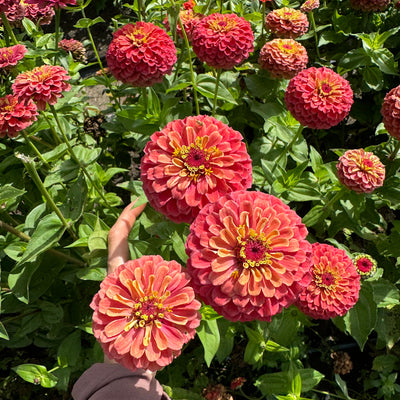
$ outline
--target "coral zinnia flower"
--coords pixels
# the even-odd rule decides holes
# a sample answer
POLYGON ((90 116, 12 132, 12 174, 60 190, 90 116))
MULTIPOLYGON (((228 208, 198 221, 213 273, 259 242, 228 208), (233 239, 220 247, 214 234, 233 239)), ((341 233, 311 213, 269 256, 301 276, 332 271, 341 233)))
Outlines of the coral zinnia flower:
POLYGON ((196 25, 192 35, 192 47, 199 60, 215 68, 228 70, 239 64, 243 61, 248 58, 250 52, 254 50, 253 44, 254 38, 250 23, 243 18, 233 14, 224 14, 214 13, 204 18, 196 25))
POLYGON ((144 150, 145 154, 141 162, 141 178, 143 182, 143 188, 151 206, 162 213, 175 222, 192 222, 202 208, 210 202, 214 202, 226 193, 249 188, 252 183, 252 165, 242 135, 225 124, 208 115, 186 117, 184 120, 176 120, 168 123, 164 129, 152 135, 144 150))
POLYGON ((390 3, 390 0, 351 0, 351 6, 355 9, 357 9, 365 12, 378 11, 383 11, 387 8, 390 3))
POLYGON ((17 65, 18 61, 20 61, 24 56, 27 51, 26 47, 24 45, 18 44, 13 46, 2 48, 0 48, 0 68, 6 68, 17 65))
POLYGON ((353 103, 353 92, 348 81, 343 78, 332 70, 328 68, 324 67, 319 68, 311 67, 300 72, 293 78, 290 81, 285 94, 285 101, 288 109, 296 119, 303 125, 313 129, 327 129, 340 123, 348 114, 353 103))
POLYGON ((180 354, 182 346, 195 336, 195 330, 199 325, 201 316, 198 311, 201 305, 195 298, 194 290, 189 285, 189 278, 186 272, 181 271, 181 265, 174 261, 165 261, 159 256, 144 256, 138 259, 129 261, 120 266, 101 283, 99 292, 95 295, 90 306, 94 310, 93 319, 93 331, 96 338, 100 343, 105 354, 127 368, 133 370, 141 368, 153 371, 158 370, 172 362, 174 358, 180 354))
MULTIPOLYGON (((24 19, 25 15, 25 7, 18 1, 17 1, 9 7, 5 12, 5 15, 7 19, 11 26, 16 27, 21 27, 22 25, 22 20, 24 19)), ((0 25, 2 25, 2 21, 0 19, 0 25)))
POLYGON ((18 3, 18 0, 0 0, 0 13, 5 12, 6 12, 14 5, 18 3))
POLYGON ((7 136, 11 138, 16 137, 19 131, 25 129, 38 119, 35 117, 38 115, 36 105, 30 100, 26 102, 22 102, 15 96, 11 95, 7 95, 4 97, 0 98, 0 138, 7 136))
POLYGON ((173 66, 177 60, 176 53, 176 49, 172 40, 164 30, 151 23, 141 22, 134 24, 128 24, 117 30, 114 34, 113 39, 108 49, 106 56, 109 69, 115 78, 125 83, 140 87, 151 86, 162 81, 164 76, 171 73, 173 66))
POLYGON ((54 8, 49 5, 39 7, 39 5, 35 3, 24 3, 25 11, 25 17, 29 19, 35 23, 39 23, 41 25, 49 25, 51 22, 55 14, 54 8))
POLYGON ((307 231, 299 216, 279 199, 271 195, 253 191, 238 191, 226 195, 215 202, 204 207, 190 227, 190 232, 186 244, 186 251, 189 257, 188 264, 188 271, 192 277, 192 285, 199 296, 225 318, 232 321, 268 320, 295 301, 297 296, 310 283, 311 245, 305 239, 307 231))
MULTIPOLYGON (((185 30, 186 35, 189 41, 193 40, 192 39, 192 32, 195 27, 200 20, 205 17, 204 15, 199 13, 195 13, 192 8, 188 8, 180 11, 179 16, 182 24, 185 30)), ((163 23, 167 30, 170 30, 170 26, 168 20, 168 16, 166 16, 163 23)), ((183 38, 182 30, 178 22, 176 29, 179 36, 183 38)))
POLYGON ((369 254, 356 254, 353 260, 354 265, 357 271, 361 276, 363 278, 367 278, 375 274, 375 273, 377 269, 377 264, 376 260, 371 257, 369 254))
POLYGON ((304 46, 292 39, 275 39, 266 43, 261 50, 258 61, 260 67, 270 72, 271 76, 275 78, 279 78, 290 79, 307 66, 308 60, 307 52, 304 46))
POLYGON ((371 193, 377 188, 383 185, 385 177, 385 167, 377 156, 370 152, 367 152, 363 149, 347 150, 339 159, 339 161, 336 166, 340 182, 348 188, 358 193, 371 193))
POLYGON ((400 140, 400 85, 388 91, 385 97, 382 106, 381 113, 383 117, 383 121, 385 128, 391 136, 395 137, 398 140, 400 140))
POLYGON ((64 8, 68 6, 73 6, 77 4, 75 0, 23 0, 27 3, 32 4, 37 4, 39 7, 44 8, 48 6, 56 8, 64 8))
POLYGON ((71 85, 67 81, 70 77, 65 69, 61 66, 43 65, 25 73, 19 74, 16 78, 14 83, 12 86, 15 95, 25 100, 31 98, 36 102, 38 110, 44 110, 47 103, 53 105, 57 103, 57 98, 62 97, 62 92, 71 90, 71 85))
POLYGON ((319 0, 306 0, 299 9, 303 12, 307 12, 307 13, 319 7, 320 5, 320 4, 319 0))
POLYGON ((307 15, 298 10, 292 8, 285 7, 278 9, 274 10, 267 14, 265 22, 268 29, 274 34, 279 37, 285 38, 289 38, 294 39, 306 33, 308 29, 309 25, 307 15))
POLYGON ((86 50, 81 42, 77 40, 73 39, 63 39, 58 43, 58 47, 63 50, 67 52, 71 52, 72 56, 74 60, 82 63, 86 63, 87 61, 86 54, 86 50))
POLYGON ((310 284, 300 295, 296 305, 303 313, 315 319, 327 319, 345 315, 349 309, 353 307, 358 300, 360 287, 360 277, 355 268, 351 259, 346 255, 345 251, 326 244, 314 243, 312 246, 313 257, 312 268, 313 279, 310 284))

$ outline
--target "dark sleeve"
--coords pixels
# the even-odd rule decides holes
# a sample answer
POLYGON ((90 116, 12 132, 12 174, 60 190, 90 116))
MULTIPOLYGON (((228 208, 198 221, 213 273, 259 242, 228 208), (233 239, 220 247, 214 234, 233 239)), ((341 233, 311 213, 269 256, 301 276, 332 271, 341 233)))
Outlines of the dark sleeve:
POLYGON ((164 400, 170 400, 168 396, 164 393, 161 385, 153 376, 143 370, 131 371, 118 364, 113 364, 97 363, 84 372, 75 384, 72 391, 72 396, 74 400, 164 400))

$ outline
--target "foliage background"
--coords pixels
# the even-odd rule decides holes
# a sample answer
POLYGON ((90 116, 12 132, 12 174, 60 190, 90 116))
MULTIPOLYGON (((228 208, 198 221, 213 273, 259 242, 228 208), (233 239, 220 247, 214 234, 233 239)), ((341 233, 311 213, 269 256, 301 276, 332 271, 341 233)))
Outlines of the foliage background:
MULTIPOLYGON (((240 67, 222 73, 218 91, 216 117, 242 133, 253 161, 254 177, 253 189, 276 195, 295 209, 309 229, 309 240, 330 243, 351 253, 366 252, 378 261, 378 272, 374 277, 363 281, 359 303, 344 317, 329 321, 311 321, 293 307, 267 322, 231 323, 218 316, 210 307, 202 307, 203 321, 196 337, 173 364, 158 373, 157 377, 174 399, 201 399, 202 390, 210 384, 220 383, 229 388, 232 379, 241 376, 247 380, 243 387, 233 393, 234 398, 300 399, 397 399, 400 391, 397 383, 399 368, 400 311, 399 290, 400 224, 399 220, 400 184, 398 142, 387 134, 381 122, 380 108, 385 94, 399 83, 400 15, 393 3, 382 13, 363 13, 352 9, 349 0, 324 0, 314 14, 317 28, 298 39, 308 50, 309 66, 328 66, 349 80, 355 95, 350 117, 328 131, 304 130, 300 136, 295 136, 300 124, 286 111, 283 99, 288 81, 273 79, 257 66, 258 52, 269 36, 262 27, 262 4, 257 1, 217 1, 200 1, 195 10, 202 12, 234 12, 250 21, 256 38, 255 52, 240 67), (335 166, 339 155, 352 148, 364 148, 375 153, 387 167, 385 185, 370 195, 358 195, 342 187, 338 181, 335 166), (353 363, 352 371, 344 375, 335 372, 332 353, 347 352, 353 363)), ((25 19, 23 28, 15 31, 18 39, 30 50, 14 74, 57 59, 72 75, 73 87, 55 107, 60 124, 48 109, 27 131, 42 155, 40 160, 22 136, 0 140, 0 260, 1 270, 0 377, 0 399, 70 398, 71 386, 85 369, 102 359, 102 351, 92 336, 90 302, 106 272, 107 234, 124 204, 136 197, 144 198, 138 174, 141 152, 150 135, 171 120, 195 114, 193 94, 197 90, 201 113, 211 114, 217 76, 191 54, 194 74, 190 74, 188 51, 183 40, 175 38, 178 54, 177 68, 159 84, 144 91, 121 84, 104 75, 87 75, 88 68, 100 68, 92 50, 92 63, 86 65, 75 62, 70 54, 54 50, 54 26, 44 31, 25 19), (102 111, 102 129, 89 129, 88 121, 99 117, 99 109, 88 101, 85 90, 91 87, 102 87, 109 97, 108 109, 102 111), (56 144, 52 129, 58 134, 63 128, 78 159, 72 158, 65 143, 56 144), (54 205, 43 195, 43 186, 54 201, 54 205), (54 207, 58 208, 65 220, 60 219, 54 207)), ((143 15, 146 20, 161 25, 167 11, 173 27, 181 2, 156 0, 126 3, 104 0, 64 10, 85 39, 84 43, 89 50, 91 31, 100 28, 110 33, 123 24, 137 20, 143 15), (107 26, 102 17, 87 18, 112 7, 115 13, 107 26)), ((147 206, 129 237, 132 257, 157 253, 168 259, 186 263, 184 245, 189 226, 174 224, 147 206)), ((9 93, 12 76, 2 77, 1 96, 9 93)), ((276 6, 300 7, 299 1, 277 0, 276 6)))

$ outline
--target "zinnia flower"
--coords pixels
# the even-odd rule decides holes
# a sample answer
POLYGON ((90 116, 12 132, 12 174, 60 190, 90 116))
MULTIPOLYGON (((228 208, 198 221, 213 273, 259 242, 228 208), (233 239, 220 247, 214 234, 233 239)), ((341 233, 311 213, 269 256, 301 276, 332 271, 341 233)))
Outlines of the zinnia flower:
MULTIPOLYGON (((193 40, 192 39, 192 32, 195 27, 200 20, 205 17, 204 15, 199 13, 194 13, 193 8, 182 9, 179 13, 180 20, 185 30, 186 35, 189 41, 193 40)), ((170 30, 170 28, 168 20, 168 16, 166 16, 163 23, 167 30, 170 30)), ((179 36, 183 38, 182 30, 178 22, 176 29, 179 36)))
POLYGON ((48 6, 53 7, 56 9, 59 8, 64 8, 68 6, 72 6, 77 5, 76 0, 23 0, 27 3, 32 4, 37 4, 39 7, 44 8, 48 6))
POLYGON ((174 261, 165 261, 159 256, 144 256, 138 259, 129 261, 116 269, 114 273, 109 274, 101 283, 99 292, 95 295, 90 305, 94 311, 93 318, 93 329, 94 335, 101 345, 105 354, 127 368, 133 370, 140 368, 155 371, 169 364, 180 354, 182 346, 195 336, 195 330, 199 325, 201 316, 198 311, 201 305, 195 298, 194 290, 189 285, 189 278, 186 272, 181 271, 181 265, 174 261))
POLYGON ((233 321, 269 320, 276 314, 293 303, 298 295, 310 283, 311 245, 305 239, 308 233, 299 216, 279 199, 271 195, 253 191, 238 191, 223 196, 219 200, 204 207, 190 227, 190 232, 186 244, 186 251, 189 257, 187 269, 192 278, 192 284, 196 292, 206 304, 211 305, 216 311, 227 319, 233 321))
POLYGON ((67 52, 71 52, 73 59, 78 62, 85 63, 87 62, 86 54, 86 50, 81 42, 77 40, 73 39, 63 39, 58 43, 58 47, 63 50, 67 52))
POLYGON ((358 300, 360 287, 360 277, 356 270, 351 259, 346 255, 345 251, 326 244, 314 243, 312 246, 312 268, 313 280, 300 295, 296 305, 303 313, 315 319, 327 319, 345 315, 349 309, 353 307, 358 300))
POLYGON ((30 100, 26 102, 22 102, 15 96, 11 95, 7 95, 4 97, 0 98, 0 138, 4 138, 6 135, 11 138, 16 137, 19 131, 27 128, 37 119, 36 116, 38 115, 36 105, 30 100))
POLYGON ((390 2, 390 0, 351 0, 351 6, 355 9, 357 9, 366 12, 372 12, 383 11, 389 6, 390 2))
POLYGON ((364 151, 364 149, 347 150, 339 159, 339 161, 336 166, 340 182, 348 188, 358 193, 371 193, 377 188, 383 185, 385 177, 385 167, 381 162, 379 158, 372 153, 364 151))
MULTIPOLYGON (((25 15, 25 9, 23 5, 18 1, 14 2, 14 4, 10 5, 10 7, 4 11, 6 17, 11 26, 16 27, 21 27, 22 25, 22 20, 24 19, 25 15)), ((2 25, 2 21, 0 19, 0 25, 2 25)))
POLYGON ((192 36, 192 47, 199 60, 215 68, 228 70, 244 61, 254 49, 253 45, 254 37, 250 23, 243 18, 233 14, 224 14, 214 13, 204 18, 195 26, 192 36))
POLYGON ((24 45, 18 44, 13 46, 2 48, 0 48, 0 68, 8 68, 17 65, 18 61, 20 61, 24 56, 27 51, 26 47, 24 45))
POLYGON ((389 91, 386 95, 381 109, 381 113, 383 117, 383 121, 385 128, 389 134, 398 140, 400 140, 400 85, 389 91))
POLYGON ((162 81, 164 76, 171 73, 173 66, 177 60, 176 53, 176 49, 172 40, 164 30, 151 23, 141 22, 134 24, 128 24, 117 30, 114 34, 113 39, 108 49, 106 56, 109 69, 115 78, 125 83, 140 87, 151 86, 162 81))
POLYGON ((49 25, 51 22, 55 14, 54 8, 49 5, 39 7, 39 5, 35 3, 28 4, 24 2, 25 12, 25 17, 29 19, 35 23, 39 23, 41 25, 49 25))
POLYGON ((319 7, 320 5, 320 4, 319 0, 306 0, 302 5, 300 8, 301 11, 307 13, 319 7))
POLYGON ((309 25, 307 15, 298 10, 292 8, 285 7, 278 9, 274 10, 267 14, 266 19, 266 25, 269 30, 278 37, 294 39, 306 33, 308 29, 309 25))
POLYGON ((18 0, 0 0, 0 13, 5 12, 6 12, 16 4, 18 3, 18 0))
POLYGON ((145 154, 141 162, 141 178, 143 182, 143 188, 151 206, 165 215, 176 223, 186 222, 191 223, 202 208, 207 204, 215 201, 228 192, 250 188, 252 181, 252 165, 242 135, 225 124, 208 115, 186 117, 184 120, 176 120, 168 123, 164 129, 152 135, 144 150, 145 154))
POLYGON ((38 110, 44 110, 47 103, 51 105, 56 104, 58 98, 63 97, 62 92, 71 90, 71 85, 67 81, 70 77, 65 69, 61 66, 43 65, 25 73, 22 73, 17 76, 13 85, 14 94, 24 100, 32 98, 36 102, 38 110))
POLYGON ((285 94, 285 100, 287 108, 291 112, 295 119, 303 125, 313 129, 327 129, 340 123, 348 114, 353 103, 353 92, 348 81, 343 78, 332 70, 328 68, 324 67, 319 68, 311 67, 300 72, 293 78, 290 81, 285 94))
POLYGON ((363 278, 367 278, 375 274, 375 273, 377 269, 377 264, 376 260, 371 257, 369 254, 356 254, 353 260, 354 265, 357 271, 361 276, 363 278))
POLYGON ((271 76, 275 78, 279 78, 290 79, 307 66, 308 60, 307 52, 304 46, 292 39, 275 39, 266 43, 261 50, 258 61, 260 67, 270 72, 271 76))

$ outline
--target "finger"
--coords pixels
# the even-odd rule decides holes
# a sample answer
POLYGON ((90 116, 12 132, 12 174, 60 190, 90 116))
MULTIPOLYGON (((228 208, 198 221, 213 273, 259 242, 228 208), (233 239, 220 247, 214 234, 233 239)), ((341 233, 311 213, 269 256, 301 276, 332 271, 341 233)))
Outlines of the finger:
POLYGON ((110 230, 108 237, 108 273, 112 272, 120 265, 128 261, 130 256, 128 242, 128 236, 137 218, 146 206, 146 203, 134 208, 135 200, 126 207, 110 230))

